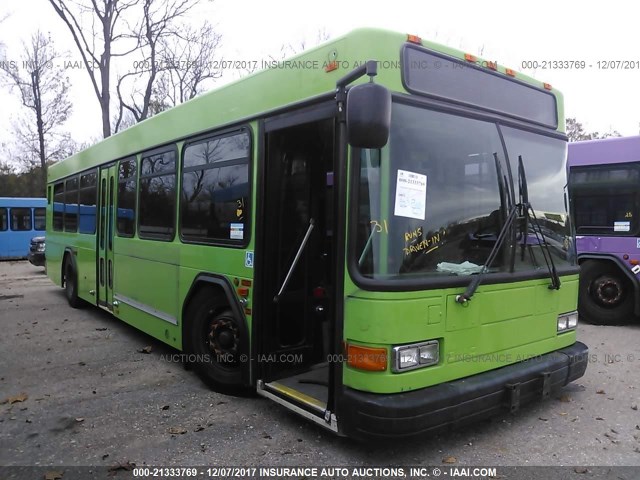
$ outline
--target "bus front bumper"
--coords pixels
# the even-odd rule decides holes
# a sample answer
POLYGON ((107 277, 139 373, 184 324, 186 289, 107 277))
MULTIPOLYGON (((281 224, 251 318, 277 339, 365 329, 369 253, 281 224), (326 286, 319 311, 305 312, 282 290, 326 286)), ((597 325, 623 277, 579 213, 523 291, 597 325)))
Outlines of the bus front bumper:
POLYGON ((535 358, 469 377, 410 392, 391 394, 377 394, 360 391, 345 387, 339 415, 340 432, 352 437, 365 439, 406 437, 447 428, 453 428, 497 414, 504 410, 515 412, 522 405, 548 396, 584 374, 588 361, 588 347, 579 341, 570 346, 535 358))

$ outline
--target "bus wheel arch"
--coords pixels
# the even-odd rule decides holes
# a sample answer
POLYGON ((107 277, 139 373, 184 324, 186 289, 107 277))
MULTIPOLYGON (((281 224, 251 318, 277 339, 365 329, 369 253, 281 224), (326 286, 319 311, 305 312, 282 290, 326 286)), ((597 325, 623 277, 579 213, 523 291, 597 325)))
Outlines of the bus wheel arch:
POLYGON ((237 303, 231 293, 231 288, 226 279, 213 276, 200 276, 193 284, 184 302, 183 315, 182 342, 188 365, 209 386, 217 390, 239 392, 248 386, 249 359, 249 335, 246 322, 237 303))
POLYGON ((636 309, 637 285, 616 261, 608 258, 589 258, 581 260, 580 265, 579 301, 580 314, 582 318, 591 323, 607 325, 614 325, 627 322, 632 318, 636 309))

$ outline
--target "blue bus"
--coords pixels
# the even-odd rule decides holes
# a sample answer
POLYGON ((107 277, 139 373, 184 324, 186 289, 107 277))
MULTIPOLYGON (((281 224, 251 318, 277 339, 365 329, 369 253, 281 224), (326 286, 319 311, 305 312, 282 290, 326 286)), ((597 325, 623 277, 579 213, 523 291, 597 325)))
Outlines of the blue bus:
POLYGON ((0 260, 28 258, 31 237, 44 235, 46 223, 45 219, 46 205, 46 198, 22 198, 0 197, 0 260))

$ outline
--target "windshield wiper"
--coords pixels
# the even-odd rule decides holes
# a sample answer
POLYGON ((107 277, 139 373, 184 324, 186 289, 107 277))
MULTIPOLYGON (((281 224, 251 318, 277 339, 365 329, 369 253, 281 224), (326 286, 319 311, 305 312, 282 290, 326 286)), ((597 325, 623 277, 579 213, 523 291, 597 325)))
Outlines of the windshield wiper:
POLYGON ((528 195, 528 188, 525 170, 521 154, 518 158, 518 174, 520 190, 520 203, 524 219, 524 228, 522 234, 521 260, 524 260, 525 248, 526 250, 529 231, 529 223, 531 222, 533 232, 535 235, 537 243, 541 246, 541 252, 550 275, 551 283, 548 288, 559 290, 561 283, 553 259, 550 247, 536 216, 533 208, 529 202, 528 195))
MULTIPOLYGON (((481 271, 472 280, 464 293, 456 296, 456 302, 464 305, 471 299, 497 255, 514 221, 520 218, 524 227, 522 234, 521 258, 524 259, 530 223, 537 242, 541 247, 541 251, 551 278, 550 289, 559 289, 561 284, 552 256, 551 250, 528 198, 528 186, 521 154, 518 159, 518 169, 519 203, 512 207, 493 247, 481 271)), ((497 153, 494 153, 499 178, 502 178, 502 168, 498 160, 497 153)), ((505 197, 504 193, 506 188, 503 181, 499 181, 501 200, 505 197)))
MULTIPOLYGON (((507 237, 511 229, 512 224, 518 216, 518 205, 512 205, 505 220, 505 222, 499 232, 495 243, 479 273, 472 279, 464 293, 456 296, 456 302, 462 304, 466 304, 472 297, 497 256, 504 241, 507 237)), ((501 202, 501 208, 504 208, 505 202, 511 204, 511 196, 509 195, 505 177, 503 171, 497 152, 493 153, 498 179, 498 183, 501 202)))

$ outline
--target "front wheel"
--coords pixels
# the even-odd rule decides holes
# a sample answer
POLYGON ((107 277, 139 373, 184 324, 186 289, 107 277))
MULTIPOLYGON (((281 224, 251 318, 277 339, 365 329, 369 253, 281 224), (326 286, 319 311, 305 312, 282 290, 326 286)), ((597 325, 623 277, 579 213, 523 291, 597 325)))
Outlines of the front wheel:
POLYGON ((230 309, 226 298, 223 294, 214 292, 209 289, 203 289, 194 296, 187 310, 184 336, 187 361, 199 377, 210 386, 218 390, 229 390, 238 391, 242 389, 242 370, 248 360, 240 353, 242 344, 248 340, 243 336, 239 321, 230 309))
POLYGON ((580 317, 593 324, 612 325, 623 323, 633 318, 634 304, 634 290, 630 281, 616 265, 610 262, 588 260, 581 265, 580 275, 579 298, 579 309, 580 317))

